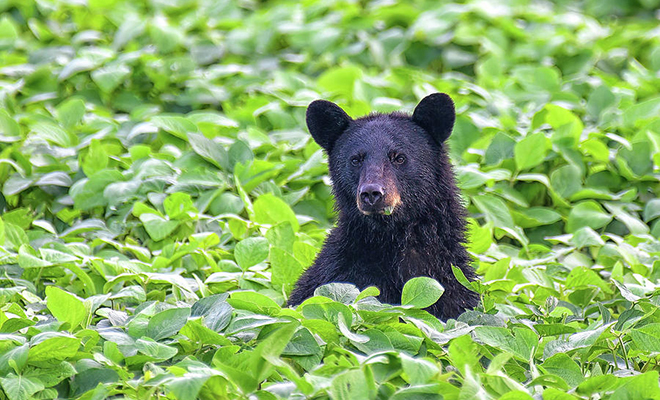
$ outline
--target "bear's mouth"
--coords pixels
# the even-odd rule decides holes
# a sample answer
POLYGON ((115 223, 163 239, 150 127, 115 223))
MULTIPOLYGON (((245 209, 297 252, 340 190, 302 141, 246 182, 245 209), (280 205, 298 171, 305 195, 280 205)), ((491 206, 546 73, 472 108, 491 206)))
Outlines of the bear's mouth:
POLYGON ((382 215, 387 216, 391 215, 394 211, 395 207, 395 205, 386 206, 386 207, 379 209, 365 209, 361 207, 358 204, 358 208, 362 214, 369 216, 372 215, 382 215))

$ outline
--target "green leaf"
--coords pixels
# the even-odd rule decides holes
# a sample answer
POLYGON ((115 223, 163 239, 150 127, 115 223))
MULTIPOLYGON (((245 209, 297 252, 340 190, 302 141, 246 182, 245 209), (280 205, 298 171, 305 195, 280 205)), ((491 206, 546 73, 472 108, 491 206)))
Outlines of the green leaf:
POLYGON ((660 387, 658 384, 658 379, 659 375, 658 371, 650 371, 639 375, 628 378, 624 384, 613 392, 611 398, 614 399, 630 400, 639 399, 655 399, 660 398, 660 387))
POLYGON ((254 237, 243 240, 236 244, 234 251, 234 256, 238 265, 245 271, 249 268, 263 261, 268 257, 269 251, 269 244, 268 240, 262 237, 254 237))
POLYGON ((272 372, 272 366, 282 366, 286 364, 279 358, 282 353, 293 336, 299 325, 295 322, 288 322, 277 329, 257 345, 250 357, 250 370, 252 374, 262 380, 266 378, 272 372))
POLYGON ((188 132, 187 137, 193 150, 200 156, 222 170, 230 170, 229 155, 223 146, 219 143, 207 138, 200 134, 188 132))
POLYGON ((362 70, 356 66, 343 67, 333 68, 326 71, 318 78, 318 85, 326 91, 333 92, 349 97, 353 96, 353 89, 357 80, 362 76, 362 70))
POLYGON ((20 375, 18 376, 12 373, 0 379, 0 383, 9 400, 28 400, 33 398, 32 395, 44 389, 46 387, 37 378, 29 378, 20 375))
POLYGON ((41 258, 29 245, 23 244, 19 249, 18 259, 18 263, 20 267, 25 269, 34 268, 40 268, 52 266, 53 264, 50 262, 41 258))
POLYGON ((110 93, 120 85, 131 72, 131 70, 128 66, 121 64, 111 64, 95 70, 91 74, 91 78, 99 87, 103 92, 110 93))
POLYGON ((433 363, 426 360, 413 358, 405 354, 401 354, 400 358, 403 371, 406 374, 408 382, 413 385, 427 383, 431 381, 433 377, 440 373, 440 369, 433 363))
POLYGON ((38 122, 31 126, 31 129, 37 136, 58 146, 67 148, 72 147, 78 143, 78 141, 76 137, 70 134, 63 128, 55 123, 43 121, 44 122, 38 122))
POLYGON ((173 336, 184 326, 191 312, 191 308, 173 308, 155 314, 149 321, 146 328, 146 336, 156 341, 173 336))
POLYGON ((361 369, 353 370, 349 369, 335 377, 332 381, 329 391, 330 398, 333 400, 343 400, 366 399, 372 398, 371 389, 373 382, 369 382, 361 369))
POLYGON ((511 330, 499 327, 480 326, 475 328, 474 332, 479 339, 488 345, 510 353, 519 359, 524 362, 529 362, 534 350, 538 345, 538 337, 534 332, 527 328, 514 328, 511 330))
POLYGON ((43 340, 32 346, 29 351, 28 358, 28 362, 33 363, 56 360, 60 361, 74 357, 78 353, 78 349, 81 343, 80 339, 59 333, 54 333, 46 332, 40 336, 36 336, 31 340, 37 343, 36 339, 43 340))
POLYGON ((324 296, 343 304, 350 304, 354 302, 360 293, 357 287, 351 284, 343 283, 329 283, 331 284, 326 284, 319 287, 314 291, 314 296, 324 296))
POLYGON ((17 141, 21 139, 21 132, 20 127, 16 121, 4 110, 0 110, 0 142, 8 142, 17 141))
POLYGON ((651 99, 636 103, 623 112, 623 124, 629 127, 640 126, 651 119, 656 118, 660 113, 660 97, 656 97, 651 99))
POLYGON ((598 229, 603 227, 609 223, 612 219, 612 216, 604 212, 603 208, 595 201, 590 200, 579 203, 569 212, 566 228, 567 232, 574 232, 583 227, 589 227, 593 229, 598 229))
POLYGON ((544 361, 541 367, 547 371, 548 373, 556 375, 562 378, 572 389, 585 380, 579 365, 572 359, 564 353, 558 353, 544 361))
POLYGON ((607 86, 601 85, 591 92, 588 97, 586 109, 593 116, 598 117, 611 106, 615 104, 616 98, 612 92, 607 86))
POLYGON ((179 221, 174 221, 168 220, 156 214, 144 213, 139 216, 140 221, 144 224, 144 228, 152 239, 156 241, 163 240, 176 230, 180 223, 179 221))
POLYGON ((275 247, 271 247, 270 252, 270 261, 272 273, 272 283, 275 287, 283 289, 286 293, 290 293, 294 286, 297 280, 304 271, 304 266, 291 254, 281 249, 275 247))
POLYGON ((241 292, 233 292, 228 302, 232 306, 237 309, 247 310, 258 314, 275 316, 279 314, 282 308, 273 300, 269 297, 263 294, 249 291, 243 291, 241 292))
POLYGON ((515 68, 513 72, 514 78, 520 82, 525 89, 531 92, 544 91, 553 93, 560 89, 560 77, 557 69, 549 67, 533 66, 524 65, 515 68))
POLYGON ((45 289, 47 306, 53 315, 61 322, 68 322, 72 331, 86 319, 88 315, 88 312, 82 300, 74 295, 54 286, 49 286, 45 289))
POLYGON ((518 170, 523 170, 530 169, 542 163, 546 156, 548 148, 547 144, 548 140, 543 133, 539 132, 527 136, 517 143, 514 148, 515 160, 518 170))
POLYGON ((164 200, 163 205, 165 212, 169 217, 171 219, 186 219, 189 213, 197 214, 197 210, 194 205, 190 194, 177 192, 170 195, 164 200))
POLYGON ((28 351, 29 349, 28 344, 23 344, 25 345, 17 346, 4 352, 4 354, 0 355, 0 375, 6 376, 10 372, 20 373, 26 365, 28 356, 28 351))
POLYGON ((227 296, 226 294, 217 294, 200 299, 191 307, 191 317, 203 317, 205 326, 217 332, 221 331, 228 325, 232 315, 232 307, 226 302, 227 296))
POLYGON ((167 380, 164 385, 175 397, 176 399, 183 400, 196 400, 200 391, 206 382, 211 376, 210 374, 206 375, 202 375, 198 373, 189 373, 180 377, 174 377, 167 380))
POLYGON ((485 214, 486 219, 493 223, 496 227, 503 228, 513 229, 514 223, 508 208, 504 202, 500 198, 490 195, 478 195, 472 197, 472 200, 479 210, 485 214))
POLYGON ((66 128, 69 129, 80 123, 85 114, 85 102, 81 99, 76 97, 65 100, 56 107, 56 112, 57 118, 61 125, 66 128))
POLYGON ((101 142, 97 139, 92 139, 87 153, 85 157, 83 157, 82 165, 83 172, 89 177, 102 170, 106 168, 109 160, 108 155, 103 146, 101 142))
POLYGON ((566 199, 570 198, 574 194, 582 188, 581 180, 582 182, 582 177, 579 169, 572 165, 565 165, 552 172, 550 176, 550 182, 552 186, 559 195, 566 199))
MULTIPOLYGON (((157 127, 179 138, 184 140, 189 138, 188 134, 198 132, 198 128, 195 124, 183 117, 174 115, 159 115, 151 118, 150 122, 157 127)), ((192 135, 198 137, 202 135, 192 135)), ((192 142, 193 148, 195 147, 192 142)))
POLYGON ((650 199, 646 204, 644 208, 644 214, 643 212, 644 221, 648 223, 652 220, 660 216, 660 199, 650 199))
POLYGON ((169 359, 173 357, 178 353, 177 349, 157 342, 152 339, 148 338, 142 339, 143 338, 138 338, 135 343, 137 350, 141 353, 150 357, 155 361, 164 361, 169 359))
POLYGON ((290 223, 295 233, 299 230, 299 224, 295 214, 288 205, 282 199, 271 194, 267 193, 259 197, 253 204, 254 212, 254 222, 261 224, 267 224, 274 225, 286 221, 290 223))
POLYGON ((650 323, 652 324, 645 325, 640 328, 632 329, 629 334, 637 348, 643 351, 650 352, 657 352, 660 347, 660 323, 650 323))
POLYGON ((499 131, 494 137, 487 149, 484 156, 486 165, 498 165, 503 161, 514 157, 514 149, 516 145, 516 141, 506 134, 499 131))
POLYGON ((444 292, 444 288, 434 279, 427 277, 417 277, 411 279, 405 283, 402 292, 401 305, 411 305, 416 308, 425 308, 430 306, 437 302, 444 292))

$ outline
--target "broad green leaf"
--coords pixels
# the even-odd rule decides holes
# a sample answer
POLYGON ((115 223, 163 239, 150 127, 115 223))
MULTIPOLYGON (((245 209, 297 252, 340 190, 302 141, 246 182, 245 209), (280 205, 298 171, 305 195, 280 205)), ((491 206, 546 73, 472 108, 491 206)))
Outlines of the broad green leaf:
POLYGON ((58 120, 65 128, 70 129, 80 123, 85 114, 85 102, 80 98, 75 97, 65 100, 56 107, 56 115, 58 120))
POLYGON ((272 282, 275 287, 284 289, 285 293, 290 293, 294 286, 297 280, 304 271, 303 265, 291 254, 279 248, 271 247, 270 250, 270 262, 272 273, 272 282))
POLYGON ((34 394, 44 389, 44 384, 35 377, 28 378, 28 377, 11 373, 4 377, 0 378, 0 383, 9 400, 27 400, 32 399, 34 394))
POLYGON ((629 334, 633 341, 636 347, 643 351, 654 352, 658 351, 660 344, 660 324, 656 323, 645 325, 640 328, 632 329, 629 334))
MULTIPOLYGON (((51 334, 50 336, 48 332, 43 334, 45 339, 32 346, 29 351, 28 358, 28 363, 35 363, 47 361, 51 362, 54 360, 65 360, 73 357, 78 353, 78 349, 81 343, 81 340, 75 337, 62 334, 51 334)), ((31 340, 35 341, 36 337, 31 340)))
POLYGON ((217 294, 200 299, 191 307, 191 317, 196 317, 200 316, 204 318, 204 325, 216 332, 220 332, 228 325, 232 315, 232 309, 226 301, 228 295, 224 294, 217 294))
POLYGON ((244 291, 242 292, 233 292, 230 299, 226 301, 237 309, 247 310, 259 314, 276 316, 280 313, 281 307, 276 302, 266 295, 250 291, 244 291))
POLYGON ((660 199, 652 199, 645 204, 643 216, 644 216, 644 221, 648 223, 650 221, 660 216, 660 199))
POLYGON ((324 296, 329 298, 335 301, 345 304, 350 304, 354 302, 360 293, 357 287, 351 284, 341 283, 331 283, 318 287, 314 292, 314 296, 324 296))
POLYGON ((152 239, 156 241, 162 240, 169 236, 179 226, 180 222, 176 221, 168 220, 156 214, 144 213, 139 216, 140 221, 144 224, 144 228, 152 239))
POLYGON ((506 134, 501 132, 498 132, 490 143, 485 153, 485 163, 488 165, 498 165, 503 161, 514 157, 514 149, 516 145, 516 141, 506 134))
POLYGON ((348 66, 346 67, 342 67, 330 69, 324 72, 318 79, 318 85, 326 91, 333 92, 349 97, 353 96, 353 92, 356 81, 362 76, 362 70, 356 66, 348 66))
POLYGON ((409 280, 404 286, 402 292, 401 305, 411 305, 416 308, 425 308, 430 306, 437 302, 444 292, 444 288, 434 279, 427 277, 417 277, 409 280))
POLYGON ((254 222, 261 224, 267 224, 274 225, 286 221, 290 223, 295 233, 299 230, 299 224, 295 214, 288 205, 282 199, 271 194, 264 194, 257 199, 253 204, 255 216, 254 217, 254 222))
POLYGON ((660 387, 658 384, 659 371, 650 371, 628 378, 624 384, 612 393, 612 399, 624 399, 628 400, 637 399, 651 399, 660 398, 660 387))
POLYGON ((262 237, 253 237, 241 241, 237 243, 234 249, 234 256, 238 264, 244 271, 253 266, 263 261, 268 257, 269 251, 269 245, 268 240, 262 237))
MULTIPOLYGON (((151 123, 157 127, 182 139, 187 139, 189 133, 194 133, 198 131, 198 129, 196 125, 183 117, 174 115, 159 115, 151 118, 151 123)), ((200 136, 198 134, 194 137, 200 136)))
POLYGON ((178 353, 176 348, 159 343, 149 338, 144 339, 138 338, 135 343, 136 347, 140 353, 148 356, 156 361, 162 361, 167 360, 173 357, 178 353))
POLYGON ((163 205, 165 212, 170 219, 185 219, 188 215, 188 213, 196 213, 197 211, 193 203, 190 194, 177 192, 170 195, 164 200, 163 205))
POLYGON ((110 64, 95 70, 91 74, 92 79, 99 87, 103 92, 110 93, 120 85, 131 72, 130 68, 122 64, 110 64))
POLYGON ((482 326, 475 328, 474 332, 479 339, 488 345, 510 353, 522 361, 528 362, 533 353, 534 349, 538 346, 538 337, 534 332, 527 328, 515 328, 511 330, 506 328, 482 326))
POLYGON ((150 338, 157 341, 175 335, 185 324, 191 312, 191 308, 173 308, 155 314, 148 322, 145 334, 150 338))
POLYGON ((572 388, 573 388, 580 384, 585 379, 579 365, 575 361, 565 354, 560 353, 554 355, 546 360, 541 365, 547 372, 559 376, 572 388))
POLYGON ((560 77, 558 72, 555 68, 538 66, 525 65, 515 68, 513 72, 515 78, 526 89, 532 92, 541 91, 554 92, 560 90, 560 77))
POLYGON ((163 384, 178 400, 196 400, 200 391, 205 383, 211 376, 211 374, 205 375, 198 373, 190 373, 183 376, 170 378, 163 384))
POLYGON ((410 384, 423 384, 428 382, 441 371, 433 362, 422 359, 413 358, 405 354, 400 355, 403 372, 407 375, 407 379, 410 384))
POLYGON ((20 373, 27 362, 28 352, 29 349, 28 344, 23 344, 25 345, 17 346, 4 352, 4 354, 0 355, 0 374, 5 376, 12 372, 16 373, 20 373), (17 370, 13 369, 16 368, 17 370))
POLYGON ((229 170, 231 167, 228 154, 224 147, 219 143, 200 134, 194 133, 188 130, 187 137, 193 150, 200 156, 222 170, 229 170))
POLYGON ((487 220, 492 222, 496 227, 513 229, 514 223, 510 213, 505 203, 500 198, 490 195, 479 195, 472 197, 472 200, 480 211, 484 213, 487 220))
POLYGON ((355 370, 347 370, 333 378, 329 391, 330 397, 333 400, 368 399, 372 397, 370 388, 373 384, 368 381, 364 373, 361 369, 355 370))
POLYGON ((656 118, 660 113, 660 96, 634 104, 623 112, 623 122, 627 127, 639 126, 645 122, 649 121, 652 118, 656 118))
POLYGON ((67 148, 76 145, 78 141, 76 137, 72 135, 63 128, 55 123, 43 121, 44 122, 38 122, 31 126, 31 129, 37 136, 58 146, 67 148))
POLYGON ((548 140, 543 133, 539 132, 527 136, 517 143, 514 148, 515 160, 518 170, 524 170, 532 168, 540 164, 544 161, 548 148, 547 144, 548 140))
POLYGON ((97 139, 92 139, 87 153, 85 157, 83 157, 82 166, 83 171, 88 177, 91 176, 107 167, 109 159, 108 160, 108 155, 103 146, 101 142, 97 139))
POLYGON ((582 177, 578 168, 571 165, 564 165, 551 173, 550 178, 550 182, 552 186, 559 195, 566 199, 570 198, 574 194, 579 191, 582 187, 581 181, 582 177))
POLYGON ((589 227, 593 229, 599 229, 605 226, 612 220, 612 216, 606 213, 603 209, 597 202, 589 200, 577 204, 569 213, 566 228, 567 232, 574 232, 583 227, 589 227))
POLYGON ((601 85, 592 91, 589 95, 586 108, 589 113, 595 117, 599 117, 606 110, 615 103, 616 99, 615 95, 612 92, 607 86, 601 85))
POLYGON ((16 141, 21 139, 21 132, 20 127, 16 121, 4 110, 0 110, 0 142, 9 142, 16 141))
POLYGON ((47 306, 53 315, 61 322, 68 322, 70 325, 70 330, 72 331, 87 318, 88 313, 82 299, 55 286, 49 286, 45 289, 47 306))

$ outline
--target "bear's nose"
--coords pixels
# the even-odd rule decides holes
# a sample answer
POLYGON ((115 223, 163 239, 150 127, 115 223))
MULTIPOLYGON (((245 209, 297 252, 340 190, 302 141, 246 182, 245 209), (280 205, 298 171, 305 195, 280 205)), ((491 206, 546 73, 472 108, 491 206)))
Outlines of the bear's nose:
POLYGON ((384 195, 383 193, 384 191, 383 187, 377 184, 364 184, 360 189, 360 198, 363 203, 369 206, 374 206, 382 200, 384 195))

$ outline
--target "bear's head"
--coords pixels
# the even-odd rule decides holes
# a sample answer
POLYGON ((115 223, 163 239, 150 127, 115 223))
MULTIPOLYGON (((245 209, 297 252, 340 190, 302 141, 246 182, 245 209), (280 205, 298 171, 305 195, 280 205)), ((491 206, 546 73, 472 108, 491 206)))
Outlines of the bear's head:
POLYGON ((329 160, 329 168, 338 210, 342 213, 353 213, 378 221, 398 221, 423 217, 430 207, 437 207, 445 199, 452 199, 456 197, 454 179, 444 146, 446 139, 450 136, 455 120, 454 104, 449 96, 443 93, 436 93, 422 99, 411 116, 403 113, 375 114, 352 120, 337 104, 323 100, 314 101, 308 107, 306 117, 307 125, 313 138, 327 153, 329 160))

